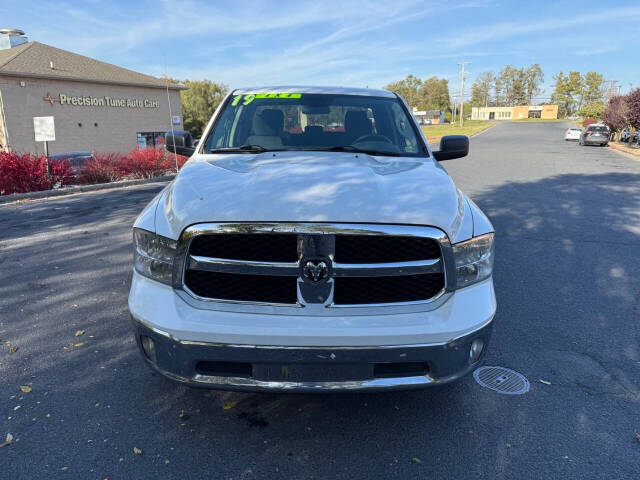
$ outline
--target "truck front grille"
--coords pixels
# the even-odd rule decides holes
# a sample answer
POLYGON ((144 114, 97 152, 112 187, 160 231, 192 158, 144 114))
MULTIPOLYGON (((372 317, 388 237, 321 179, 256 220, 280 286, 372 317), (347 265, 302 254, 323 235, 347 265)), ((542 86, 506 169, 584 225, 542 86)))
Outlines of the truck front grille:
POLYGON ((190 249, 191 255, 240 260, 283 262, 297 262, 297 234, 211 234, 198 236, 193 239, 190 249))
POLYGON ((431 238, 402 236, 376 236, 354 235, 337 235, 335 242, 335 261, 342 263, 370 263, 401 262, 434 259, 440 258, 440 251, 438 242, 431 238))
POLYGON ((295 304, 297 300, 296 289, 296 277, 279 277, 275 276, 269 277, 254 275, 226 273, 195 270, 187 270, 185 274, 185 283, 193 293, 204 298, 216 298, 235 301, 243 301, 267 303, 295 304))
POLYGON ((429 302, 445 290, 447 282, 442 244, 448 241, 443 233, 430 227, 419 227, 324 224, 249 224, 209 224, 192 226, 184 232, 187 237, 184 267, 182 278, 185 291, 200 299, 215 301, 298 306, 321 304, 327 307, 372 306, 421 302, 429 302), (311 273, 314 268, 317 278, 311 273))
POLYGON ((335 305, 347 305, 372 304, 420 301, 434 296, 441 291, 444 285, 444 276, 440 273, 427 273, 429 274, 416 275, 381 277, 348 277, 335 279, 334 300, 335 305))

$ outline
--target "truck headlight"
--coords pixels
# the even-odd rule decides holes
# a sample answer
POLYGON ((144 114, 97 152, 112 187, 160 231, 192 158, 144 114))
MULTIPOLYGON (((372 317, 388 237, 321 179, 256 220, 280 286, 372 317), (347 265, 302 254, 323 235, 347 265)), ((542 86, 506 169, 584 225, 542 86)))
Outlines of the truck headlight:
POLYGON ((494 233, 488 233, 457 244, 453 245, 453 250, 456 264, 457 282, 457 287, 461 288, 483 280, 492 276, 494 253, 494 233))
POLYGON ((163 237, 142 229, 134 228, 133 234, 134 240, 134 260, 135 270, 142 275, 170 286, 172 282, 173 263, 176 252, 176 241, 163 237))

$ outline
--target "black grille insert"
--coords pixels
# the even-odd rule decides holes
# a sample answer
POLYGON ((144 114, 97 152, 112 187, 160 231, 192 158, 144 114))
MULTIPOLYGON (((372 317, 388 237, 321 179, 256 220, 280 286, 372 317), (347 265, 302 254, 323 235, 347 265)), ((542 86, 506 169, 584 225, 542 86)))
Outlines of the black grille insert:
POLYGON ((297 234, 273 234, 269 233, 259 234, 210 234, 197 236, 191 241, 190 255, 198 256, 240 260, 282 262, 297 262, 297 234))
POLYGON ((441 272, 416 275, 379 277, 339 277, 334 279, 334 304, 339 305, 374 304, 429 300, 444 288, 444 276, 441 272))
POLYGON ((341 263, 384 263, 436 259, 440 257, 440 249, 437 241, 430 238, 405 236, 363 235, 336 235, 335 242, 335 261, 341 263))
POLYGON ((374 378, 394 378, 401 377, 422 376, 426 375, 429 371, 428 365, 426 363, 418 362, 393 362, 389 363, 378 363, 374 364, 374 378))
POLYGON ((248 378, 252 377, 252 366, 250 363, 236 362, 208 361, 199 361, 196 366, 196 370, 199 374, 213 376, 237 377, 248 378))
POLYGON ((201 297, 229 300, 291 304, 295 304, 297 300, 297 277, 234 274, 193 270, 186 270, 185 275, 185 284, 192 292, 201 297))

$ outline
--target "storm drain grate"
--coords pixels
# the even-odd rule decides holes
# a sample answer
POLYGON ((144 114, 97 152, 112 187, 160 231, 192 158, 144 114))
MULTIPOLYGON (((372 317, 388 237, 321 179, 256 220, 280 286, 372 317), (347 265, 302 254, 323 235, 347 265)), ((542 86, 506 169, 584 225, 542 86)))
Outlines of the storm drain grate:
POLYGON ((499 393, 511 395, 519 395, 528 392, 530 385, 528 380, 521 374, 507 368, 491 366, 484 366, 475 370, 473 374, 474 378, 479 385, 490 389, 499 393))

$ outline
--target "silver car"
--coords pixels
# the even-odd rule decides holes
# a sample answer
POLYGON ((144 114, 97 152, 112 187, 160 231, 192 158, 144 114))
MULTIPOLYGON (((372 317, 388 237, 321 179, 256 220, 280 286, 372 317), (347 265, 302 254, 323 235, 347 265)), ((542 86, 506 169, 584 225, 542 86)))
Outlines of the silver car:
POLYGON ((589 124, 586 128, 581 134, 579 140, 579 145, 593 145, 606 146, 609 141, 610 132, 608 127, 603 124, 589 124))

